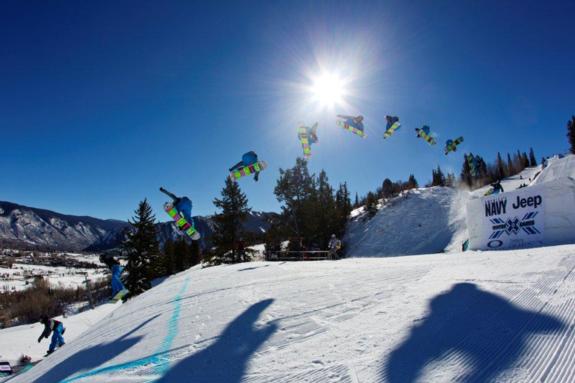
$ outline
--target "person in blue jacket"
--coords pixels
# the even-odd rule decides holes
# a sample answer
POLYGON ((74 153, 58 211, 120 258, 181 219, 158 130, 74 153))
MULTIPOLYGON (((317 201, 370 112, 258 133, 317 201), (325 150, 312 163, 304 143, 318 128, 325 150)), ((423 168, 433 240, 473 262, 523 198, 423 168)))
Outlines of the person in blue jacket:
POLYGON ((179 197, 168 191, 162 187, 160 187, 160 191, 169 196, 173 201, 173 205, 179 213, 183 215, 187 222, 194 227, 194 221, 192 217, 192 202, 187 196, 179 197))
POLYGON ((44 315, 40 321, 44 326, 44 330, 38 339, 39 344, 43 338, 48 338, 52 332, 52 337, 50 345, 46 355, 49 355, 55 351, 56 347, 62 347, 65 343, 63 336, 65 329, 62 323, 54 319, 50 319, 44 315))
POLYGON ((110 270, 112 274, 111 284, 112 290, 112 300, 118 293, 122 292, 124 296, 128 291, 123 284, 121 280, 121 276, 123 269, 118 260, 113 257, 110 253, 105 253, 100 256, 100 261, 107 265, 110 270))
MULTIPOLYGON (((177 211, 181 214, 190 225, 195 229, 194 220, 192 216, 192 202, 187 196, 179 197, 168 191, 162 187, 160 187, 160 191, 164 193, 170 197, 173 201, 173 205, 177 211)), ((200 240, 200 233, 196 230, 192 237, 191 236, 192 240, 200 240)))
MULTIPOLYGON (((254 164, 258 162, 258 158, 257 154, 253 151, 250 151, 242 155, 242 161, 239 162, 228 170, 232 172, 236 170, 239 170, 247 166, 254 164)), ((255 181, 258 181, 259 177, 259 171, 256 171, 254 178, 255 181)))

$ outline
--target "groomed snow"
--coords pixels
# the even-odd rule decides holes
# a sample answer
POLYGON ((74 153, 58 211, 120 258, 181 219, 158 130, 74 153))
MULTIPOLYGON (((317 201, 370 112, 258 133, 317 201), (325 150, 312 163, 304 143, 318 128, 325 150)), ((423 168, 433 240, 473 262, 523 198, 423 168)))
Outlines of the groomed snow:
MULTIPOLYGON (((46 352, 50 343, 50 339, 44 339, 40 344, 36 341, 45 327, 39 323, 17 326, 0 330, 0 360, 9 362, 15 364, 22 355, 28 355, 35 361, 42 358, 46 352)), ((87 311, 65 318, 60 316, 55 319, 63 322, 66 329, 65 336, 65 340, 69 343, 78 337, 85 331, 115 310, 121 304, 104 304, 93 310, 87 311)))
MULTIPOLYGON (((89 327, 86 332, 12 382, 192 382, 196 383, 283 382, 444 382, 448 381, 563 382, 575 381, 575 365, 573 361, 575 306, 575 245, 505 252, 473 252, 385 258, 357 258, 335 261, 280 263, 261 262, 186 271, 170 278, 153 289, 122 305, 102 321, 89 327)), ((20 339, 19 348, 38 337, 35 328, 32 336, 20 339)), ((4 343, 0 341, 0 354, 6 352, 4 343)))

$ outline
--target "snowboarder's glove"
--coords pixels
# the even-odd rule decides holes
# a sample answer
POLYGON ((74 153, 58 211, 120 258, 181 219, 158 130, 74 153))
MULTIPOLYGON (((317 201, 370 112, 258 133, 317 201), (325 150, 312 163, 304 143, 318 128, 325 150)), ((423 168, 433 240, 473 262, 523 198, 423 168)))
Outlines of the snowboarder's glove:
POLYGON ((42 339, 42 337, 41 335, 38 339, 38 343, 40 343, 42 339))

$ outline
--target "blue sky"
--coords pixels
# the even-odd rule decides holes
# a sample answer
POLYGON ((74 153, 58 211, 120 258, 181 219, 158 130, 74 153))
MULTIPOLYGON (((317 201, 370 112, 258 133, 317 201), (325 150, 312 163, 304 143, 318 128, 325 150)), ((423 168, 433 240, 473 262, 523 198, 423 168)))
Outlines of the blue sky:
POLYGON ((361 2, 317 1, 205 1, 119 1, 4 1, 0 7, 0 199, 70 214, 128 219, 141 199, 149 198, 158 218, 165 220, 159 185, 194 199, 194 214, 213 214, 213 198, 219 196, 229 167, 239 161, 243 152, 254 149, 269 165, 257 184, 248 178, 240 181, 254 210, 280 210, 273 192, 279 168, 292 167, 301 151, 295 132, 298 123, 319 122, 319 143, 312 148, 311 171, 326 170, 332 184, 347 181, 351 191, 363 194, 379 186, 384 178, 405 179, 413 172, 422 185, 431 178, 431 169, 436 166, 459 173, 464 151, 473 151, 491 160, 498 152, 534 149, 538 157, 568 150, 565 123, 575 112, 572 93, 575 88, 573 21, 575 3, 568 1, 365 1, 361 2), (302 90, 321 71, 335 71, 348 80, 344 107, 319 109, 302 90), (335 113, 364 114, 368 138, 364 140, 335 126, 335 113), (432 148, 415 138, 414 128, 425 124, 439 134, 439 146, 432 148), (403 126, 390 140, 382 141, 386 113, 400 116, 403 126), (460 151, 446 158, 441 151, 446 138, 466 137, 460 151))

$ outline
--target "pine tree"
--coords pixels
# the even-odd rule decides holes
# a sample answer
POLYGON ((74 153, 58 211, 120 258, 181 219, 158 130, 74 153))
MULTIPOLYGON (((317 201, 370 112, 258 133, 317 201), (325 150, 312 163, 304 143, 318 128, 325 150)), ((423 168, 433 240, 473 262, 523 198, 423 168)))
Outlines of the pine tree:
POLYGON ((498 151, 496 162, 496 171, 495 175, 498 180, 500 180, 506 177, 506 172, 505 168, 504 163, 501 157, 501 155, 498 151))
POLYGON ((512 175, 517 174, 517 173, 510 155, 511 154, 507 153, 507 173, 510 177, 512 175))
POLYGON ((174 268, 176 273, 187 269, 186 259, 188 252, 188 244, 185 238, 181 238, 174 242, 174 268))
POLYGON ((377 202, 378 204, 377 196, 372 192, 368 192, 366 200, 366 204, 365 209, 367 213, 369 218, 372 218, 377 212, 377 202))
POLYGON ((472 187, 473 183, 473 177, 471 173, 471 168, 467 159, 467 156, 474 156, 472 155, 474 154, 470 153, 468 155, 464 156, 464 158, 461 172, 460 177, 461 181, 465 184, 470 188, 472 187))
POLYGON ((572 116, 571 121, 570 119, 567 123, 567 136, 569 141, 570 147, 570 152, 575 155, 575 116, 572 116))
POLYGON ((213 240, 214 244, 217 248, 215 262, 218 263, 223 262, 226 254, 231 252, 232 262, 240 262, 241 255, 238 251, 237 244, 240 240, 243 234, 242 229, 242 224, 251 210, 248 206, 248 201, 246 196, 241 190, 238 183, 226 177, 225 185, 221 192, 221 199, 214 199, 213 204, 222 211, 214 217, 215 225, 213 240))
POLYGON ((418 188, 418 183, 414 175, 412 174, 410 174, 406 185, 407 189, 411 189, 418 188))
POLYGON ((339 187, 336 193, 335 202, 336 203, 337 219, 335 227, 336 227, 336 234, 339 238, 344 234, 347 221, 352 209, 348 188, 346 183, 344 183, 339 185, 339 187))
POLYGON ((359 199, 358 194, 356 191, 355 195, 354 208, 358 208, 359 206, 359 199))
POLYGON ((432 170, 432 181, 431 186, 444 186, 446 185, 446 181, 444 173, 441 170, 439 166, 438 166, 436 170, 432 170))
POLYGON ((392 197, 394 192, 393 182, 388 178, 386 178, 383 182, 381 190, 382 190, 382 197, 387 199, 388 198, 392 197))
POLYGON ((531 146, 529 153, 529 158, 530 162, 529 166, 532 167, 538 166, 537 165, 537 163, 533 148, 531 146))
POLYGON ((163 252, 163 258, 167 276, 168 275, 172 275, 176 272, 174 250, 174 243, 171 239, 167 239, 164 245, 163 252))
POLYGON ((153 267, 160 264, 159 259, 159 246, 156 235, 155 219, 151 208, 146 199, 140 202, 138 208, 135 212, 135 216, 129 221, 132 230, 128 233, 128 237, 124 244, 124 248, 128 254, 128 262, 126 267, 126 271, 128 275, 126 282, 127 289, 130 290, 130 296, 135 296, 151 288, 151 280, 163 274, 153 267))
POLYGON ((529 167, 529 160, 528 156, 526 152, 523 152, 522 157, 522 161, 523 169, 529 167))
POLYGON ((309 173, 306 160, 297 157, 295 167, 286 170, 280 169, 280 176, 276 184, 274 191, 277 199, 282 205, 282 213, 284 221, 289 229, 298 237, 304 233, 307 225, 306 219, 310 212, 305 210, 315 192, 315 180, 309 173))

